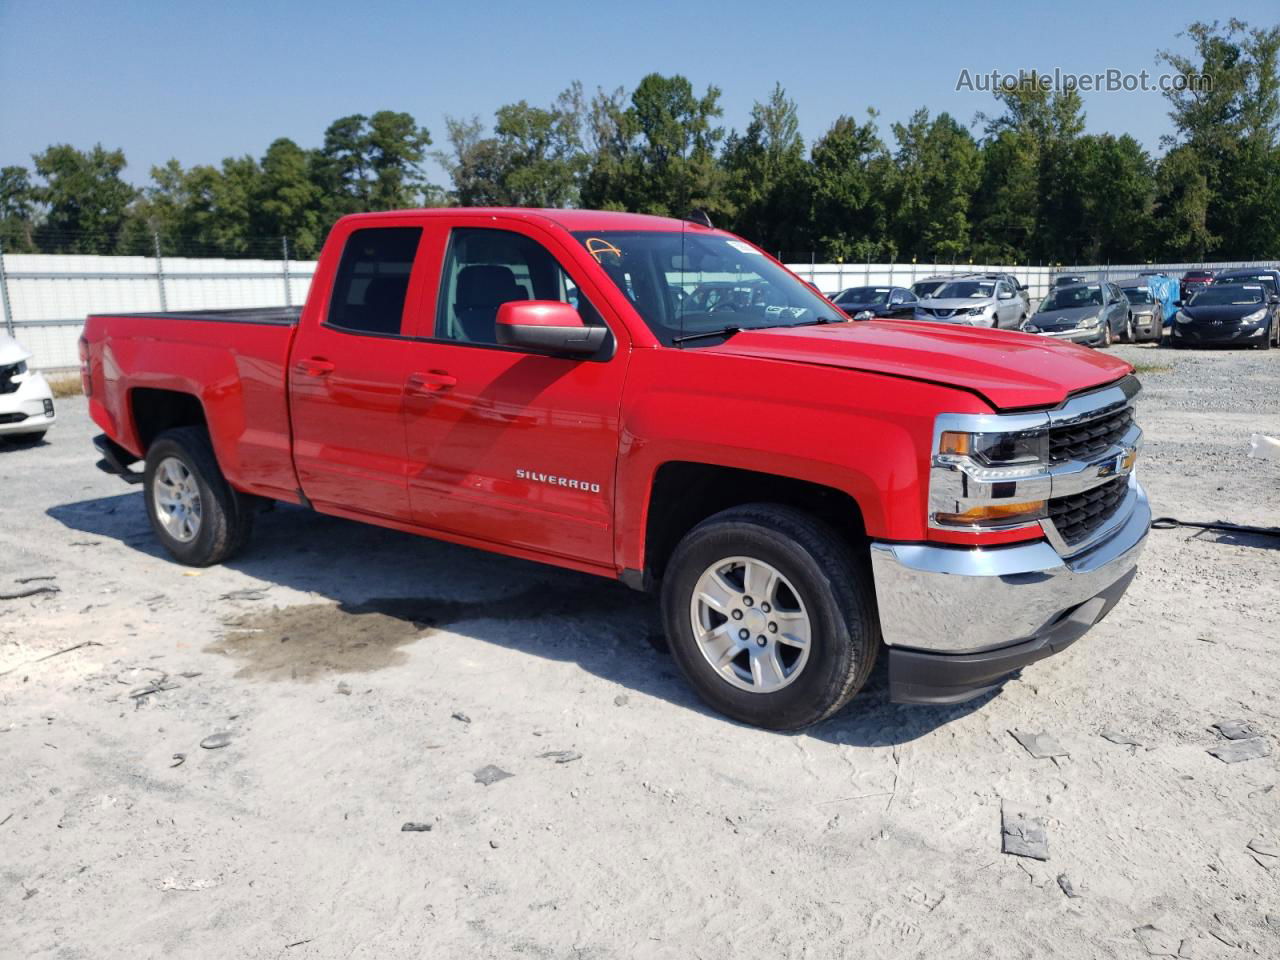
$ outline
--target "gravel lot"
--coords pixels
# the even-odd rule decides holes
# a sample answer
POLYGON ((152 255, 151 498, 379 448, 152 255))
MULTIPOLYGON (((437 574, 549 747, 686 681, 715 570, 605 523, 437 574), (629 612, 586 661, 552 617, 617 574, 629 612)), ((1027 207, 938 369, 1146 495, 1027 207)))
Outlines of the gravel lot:
MULTIPOLYGON (((264 516, 251 549, 228 567, 194 572, 167 561, 152 540, 138 491, 96 471, 84 403, 68 400, 46 445, 0 451, 0 594, 45 585, 59 590, 0 603, 0 954, 15 957, 703 957, 1280 957, 1280 753, 1229 765, 1206 752, 1226 743, 1212 723, 1250 720, 1271 748, 1280 729, 1280 542, 1255 537, 1155 530, 1133 589, 1109 619, 1067 653, 1032 667, 996 695, 950 709, 889 706, 882 670, 850 708, 813 730, 789 737, 740 727, 702 709, 651 640, 656 619, 648 600, 616 584, 286 508, 264 516), (1001 810, 1045 819, 1047 862, 1001 853, 1001 810), (1048 733, 1068 755, 1035 760, 1009 732, 1048 733), (490 764, 512 775, 484 786, 475 774, 490 764), (200 741, 221 732, 230 743, 209 750, 200 741)), ((1185 352, 1127 346, 1115 351, 1140 365, 1147 444, 1139 469, 1158 516, 1280 524, 1280 463, 1245 459, 1250 432, 1280 435, 1280 354, 1185 352)))

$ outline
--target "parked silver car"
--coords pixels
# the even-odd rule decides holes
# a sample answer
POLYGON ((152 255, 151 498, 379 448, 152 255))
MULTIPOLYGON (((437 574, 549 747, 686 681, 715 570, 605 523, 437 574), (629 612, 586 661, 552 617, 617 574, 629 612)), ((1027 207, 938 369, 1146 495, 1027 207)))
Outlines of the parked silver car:
POLYGON ((1026 307, 1018 291, 1010 281, 1002 279, 977 277, 955 279, 945 284, 930 298, 922 299, 915 312, 915 319, 919 320, 1011 329, 1019 329, 1027 315, 1026 307))
POLYGON ((1132 342, 1134 338, 1133 319, 1128 299, 1116 284, 1107 282, 1070 285, 1056 288, 1041 302, 1037 311, 1023 328, 1026 333, 1039 334, 1088 346, 1108 347, 1118 340, 1132 342))

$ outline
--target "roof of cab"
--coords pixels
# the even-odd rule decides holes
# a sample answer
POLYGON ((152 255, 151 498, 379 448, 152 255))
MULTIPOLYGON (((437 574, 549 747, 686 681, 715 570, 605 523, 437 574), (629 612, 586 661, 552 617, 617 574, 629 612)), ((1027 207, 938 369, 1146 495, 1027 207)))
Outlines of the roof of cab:
POLYGON ((368 220, 404 216, 427 217, 468 215, 512 217, 522 219, 539 219, 553 223, 571 232, 587 230, 612 231, 676 231, 688 228, 705 231, 709 228, 690 221, 667 217, 617 211, 603 211, 514 207, 452 207, 448 208, 428 208, 353 214, 349 219, 368 220))

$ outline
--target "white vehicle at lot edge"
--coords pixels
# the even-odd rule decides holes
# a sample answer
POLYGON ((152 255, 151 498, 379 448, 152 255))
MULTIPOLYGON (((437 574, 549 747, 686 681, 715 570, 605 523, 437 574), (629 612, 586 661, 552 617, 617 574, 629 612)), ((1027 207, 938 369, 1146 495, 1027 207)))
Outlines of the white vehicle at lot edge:
POLYGON ((39 440, 56 420, 52 390, 43 375, 29 369, 27 364, 32 354, 10 336, 0 335, 0 438, 31 441, 39 440))

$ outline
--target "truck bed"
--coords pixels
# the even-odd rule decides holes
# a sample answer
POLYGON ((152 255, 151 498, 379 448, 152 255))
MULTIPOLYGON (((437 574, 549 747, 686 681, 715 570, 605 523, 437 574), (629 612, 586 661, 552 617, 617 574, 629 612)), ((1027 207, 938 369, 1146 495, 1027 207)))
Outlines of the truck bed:
POLYGON ((144 453, 147 431, 157 428, 134 416, 134 399, 145 395, 149 410, 163 410, 165 394, 198 398, 223 472, 239 490, 296 502, 298 485, 292 460, 287 395, 287 363, 302 308, 298 307, 95 314, 87 317, 85 331, 91 365, 102 388, 90 399, 90 411, 109 437, 135 456, 144 453))
POLYGON ((115 317, 123 317, 143 319, 167 319, 212 322, 280 325, 285 326, 297 326, 301 312, 301 306, 290 307, 248 308, 212 310, 120 313, 106 314, 115 317))

